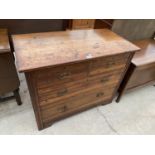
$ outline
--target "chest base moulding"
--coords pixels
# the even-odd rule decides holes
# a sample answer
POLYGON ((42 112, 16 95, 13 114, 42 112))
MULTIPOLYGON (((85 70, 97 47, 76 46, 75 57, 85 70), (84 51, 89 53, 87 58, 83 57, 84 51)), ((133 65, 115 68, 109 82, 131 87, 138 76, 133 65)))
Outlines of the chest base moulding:
POLYGON ((54 122, 58 120, 101 104, 106 104, 111 102, 116 93, 122 79, 130 63, 132 57, 135 51, 139 50, 139 48, 111 31, 106 29, 101 29, 97 30, 80 30, 56 32, 38 33, 19 35, 13 35, 12 39, 13 39, 17 61, 18 70, 25 73, 32 102, 38 126, 39 129, 43 129, 49 126, 54 122))

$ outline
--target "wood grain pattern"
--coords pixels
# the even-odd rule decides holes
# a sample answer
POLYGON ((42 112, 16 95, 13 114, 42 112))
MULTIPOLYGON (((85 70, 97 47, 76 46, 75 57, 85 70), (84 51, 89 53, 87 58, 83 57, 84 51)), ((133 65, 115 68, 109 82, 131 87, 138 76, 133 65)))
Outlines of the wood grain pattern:
POLYGON ((96 102, 93 104, 91 104, 87 106, 86 105, 82 107, 74 109, 74 110, 67 113, 63 113, 63 115, 59 115, 59 117, 56 117, 51 120, 47 120, 46 122, 43 122, 44 128, 50 127, 53 123, 61 119, 61 120, 66 118, 67 117, 71 116, 84 111, 92 108, 97 106, 98 105, 104 105, 108 104, 112 102, 112 100, 107 100, 103 101, 103 99, 100 103, 96 103, 96 102))
POLYGON ((37 70, 31 72, 31 79, 27 79, 29 84, 31 88, 32 86, 34 92, 29 94, 33 94, 34 100, 33 104, 36 110, 35 111, 37 118, 39 117, 38 125, 39 129, 43 129, 51 124, 55 121, 65 117, 73 114, 80 110, 87 109, 96 105, 107 103, 112 100, 112 99, 115 94, 116 88, 120 82, 120 79, 124 73, 124 71, 127 67, 126 63, 129 61, 130 53, 125 53, 123 54, 115 56, 109 56, 104 58, 99 58, 87 61, 70 64, 43 69, 37 70), (57 73, 62 73, 66 69, 71 72, 68 77, 62 78, 58 78, 57 73), (114 67, 111 63, 109 65, 109 60, 114 60, 112 61, 116 62, 114 67), (95 70, 100 70, 96 72, 95 70), (29 81, 34 81, 30 83, 29 81))
POLYGON ((63 115, 67 113, 71 113, 75 111, 76 109, 80 109, 84 107, 89 107, 89 106, 94 104, 98 105, 99 102, 107 101, 106 100, 111 98, 112 97, 113 87, 111 89, 110 86, 108 91, 102 87, 101 86, 99 87, 92 88, 88 90, 78 94, 74 96, 69 97, 63 100, 59 100, 59 103, 58 101, 54 102, 54 101, 48 103, 50 104, 42 106, 41 107, 42 115, 44 123, 45 122, 50 121, 57 118, 62 116, 63 115))
POLYGON ((113 85, 113 87, 115 87, 119 81, 120 76, 122 73, 124 68, 122 68, 120 72, 120 70, 116 72, 116 70, 113 74, 110 72, 106 74, 102 74, 97 76, 89 77, 87 77, 87 78, 70 82, 64 83, 60 85, 56 85, 51 82, 48 87, 46 84, 46 87, 42 88, 38 88, 38 92, 40 102, 41 101, 45 101, 51 98, 52 98, 52 101, 55 98, 63 97, 74 93, 81 92, 84 90, 94 86, 100 86, 104 87, 109 85, 113 85))
POLYGON ((60 85, 56 85, 52 87, 50 84, 47 88, 47 86, 43 88, 38 89, 40 101, 50 98, 61 97, 61 96, 65 96, 72 93, 80 91, 84 89, 86 89, 94 85, 98 85, 105 86, 111 84, 114 86, 115 85, 118 83, 121 72, 120 71, 116 71, 114 75, 111 75, 111 73, 104 75, 102 73, 102 75, 84 79, 79 80, 75 82, 63 83, 65 84, 60 85))
POLYGON ((131 61, 131 57, 135 51, 139 50, 138 47, 120 37, 109 30, 104 29, 102 30, 83 30, 62 32, 42 33, 22 35, 17 35, 13 36, 13 41, 14 41, 19 71, 24 71, 26 76, 34 110, 37 120, 38 128, 42 129, 47 127, 57 120, 58 120, 95 106, 111 102, 115 95, 119 85, 131 61))
POLYGON ((10 52, 10 48, 8 36, 7 29, 0 29, 0 53, 10 52))
POLYGON ((70 28, 75 29, 83 29, 94 28, 95 20, 96 19, 73 19, 72 22, 72 27, 70 28))
POLYGON ((140 49, 126 40, 117 35, 111 31, 106 29, 100 29, 98 30, 79 30, 71 31, 40 33, 29 34, 19 35, 13 35, 14 46, 16 54, 17 62, 17 66, 19 71, 24 71, 24 72, 42 68, 68 63, 82 61, 89 59, 111 55, 120 54, 126 52, 136 51, 140 49))
POLYGON ((28 86, 28 88, 29 90, 32 103, 34 112, 35 114, 36 120, 38 127, 39 131, 40 130, 44 128, 42 119, 41 115, 40 104, 39 106, 38 96, 38 92, 37 92, 35 80, 33 72, 27 72, 26 74, 25 72, 26 79, 28 86))

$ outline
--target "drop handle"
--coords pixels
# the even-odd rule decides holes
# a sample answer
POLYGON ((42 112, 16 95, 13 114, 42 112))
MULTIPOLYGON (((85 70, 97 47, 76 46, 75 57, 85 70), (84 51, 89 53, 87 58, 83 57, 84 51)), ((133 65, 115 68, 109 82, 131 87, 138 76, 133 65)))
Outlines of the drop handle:
POLYGON ((107 82, 109 79, 109 77, 104 77, 99 81, 102 83, 107 82))
POLYGON ((100 92, 96 94, 96 97, 100 97, 104 95, 104 93, 102 92, 100 92))
POLYGON ((64 72, 60 74, 59 73, 58 78, 61 80, 68 77, 68 75, 69 77, 71 73, 69 72, 64 72))
POLYGON ((112 61, 110 62, 109 62, 105 65, 108 67, 110 67, 116 64, 116 63, 112 61))
POLYGON ((57 91, 57 96, 61 96, 65 95, 68 91, 68 90, 69 89, 65 88, 63 89, 58 92, 57 91))
POLYGON ((59 108, 58 109, 59 112, 64 112, 68 109, 67 105, 65 105, 59 108))

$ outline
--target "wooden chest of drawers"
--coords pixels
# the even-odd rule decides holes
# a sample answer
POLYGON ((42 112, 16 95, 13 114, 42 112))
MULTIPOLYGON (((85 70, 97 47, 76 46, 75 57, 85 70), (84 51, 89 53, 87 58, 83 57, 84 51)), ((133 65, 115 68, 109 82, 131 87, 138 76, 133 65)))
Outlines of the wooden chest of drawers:
POLYGON ((105 30, 84 30, 61 32, 54 32, 18 35, 13 36, 13 39, 16 53, 18 69, 25 72, 28 85, 39 129, 42 129, 50 125, 55 121, 68 116, 95 106, 102 104, 110 103, 112 100, 123 77, 133 55, 134 51, 139 50, 139 48, 113 33, 109 30, 103 29, 105 30))

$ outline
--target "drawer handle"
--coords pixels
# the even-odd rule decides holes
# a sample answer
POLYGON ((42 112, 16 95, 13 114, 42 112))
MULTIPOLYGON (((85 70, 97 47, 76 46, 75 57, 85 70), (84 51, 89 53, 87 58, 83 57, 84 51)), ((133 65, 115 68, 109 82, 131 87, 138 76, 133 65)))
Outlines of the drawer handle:
POLYGON ((58 109, 59 112, 64 112, 69 108, 65 105, 59 108, 58 109))
POLYGON ((65 88, 61 90, 57 93, 58 96, 62 96, 66 94, 68 92, 67 88, 65 88))
POLYGON ((109 79, 109 77, 104 77, 99 81, 102 83, 107 82, 109 79))
POLYGON ((57 77, 61 80, 69 76, 70 76, 71 73, 69 72, 66 72, 62 73, 57 77))
POLYGON ((109 62, 105 65, 108 67, 110 67, 116 64, 115 62, 109 62))
POLYGON ((100 97, 104 95, 104 93, 102 92, 100 92, 96 94, 96 97, 100 97))

